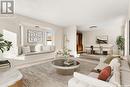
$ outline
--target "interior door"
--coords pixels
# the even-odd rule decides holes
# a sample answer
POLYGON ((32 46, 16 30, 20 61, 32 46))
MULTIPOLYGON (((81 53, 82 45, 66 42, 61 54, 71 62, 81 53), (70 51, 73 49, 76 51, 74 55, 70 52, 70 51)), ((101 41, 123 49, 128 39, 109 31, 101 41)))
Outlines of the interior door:
POLYGON ((82 33, 77 33, 77 52, 79 52, 83 51, 82 38, 82 33))

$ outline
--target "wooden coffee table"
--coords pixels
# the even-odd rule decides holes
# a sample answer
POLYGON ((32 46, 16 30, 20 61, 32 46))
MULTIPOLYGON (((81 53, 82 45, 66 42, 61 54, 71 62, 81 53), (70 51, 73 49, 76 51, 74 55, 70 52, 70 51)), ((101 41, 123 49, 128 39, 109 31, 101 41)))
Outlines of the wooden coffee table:
POLYGON ((57 70, 55 71, 59 74, 65 75, 69 75, 74 74, 72 73, 76 71, 79 70, 80 63, 78 61, 70 59, 70 61, 74 62, 70 65, 68 65, 64 64, 65 60, 66 59, 57 59, 52 61, 52 66, 57 70))

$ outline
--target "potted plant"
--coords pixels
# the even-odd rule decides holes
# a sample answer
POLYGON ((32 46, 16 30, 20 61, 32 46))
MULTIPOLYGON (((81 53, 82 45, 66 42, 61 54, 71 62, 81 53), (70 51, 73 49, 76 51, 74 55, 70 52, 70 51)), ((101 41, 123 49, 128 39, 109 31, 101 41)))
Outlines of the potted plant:
POLYGON ((8 41, 4 39, 3 40, 3 36, 4 35, 0 34, 0 54, 6 52, 4 51, 9 51, 12 45, 12 42, 8 41))
POLYGON ((64 62, 65 65, 69 65, 73 63, 74 62, 69 59, 71 50, 70 50, 66 48, 64 48, 63 51, 58 51, 57 53, 58 55, 62 55, 63 56, 65 61, 64 62))
POLYGON ((119 53, 122 57, 124 54, 124 44, 125 40, 123 36, 118 36, 116 40, 116 42, 118 49, 118 55, 119 53))

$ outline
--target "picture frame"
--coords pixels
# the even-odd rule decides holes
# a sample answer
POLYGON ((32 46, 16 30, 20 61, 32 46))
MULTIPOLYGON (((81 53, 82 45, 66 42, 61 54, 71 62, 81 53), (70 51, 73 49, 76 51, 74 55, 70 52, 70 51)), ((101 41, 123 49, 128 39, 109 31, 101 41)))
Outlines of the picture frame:
POLYGON ((27 29, 27 42, 30 43, 42 43, 43 41, 43 32, 41 31, 33 30, 29 29, 28 31, 27 29))
POLYGON ((99 35, 101 36, 97 36, 96 39, 96 43, 99 44, 108 44, 108 35, 99 35))

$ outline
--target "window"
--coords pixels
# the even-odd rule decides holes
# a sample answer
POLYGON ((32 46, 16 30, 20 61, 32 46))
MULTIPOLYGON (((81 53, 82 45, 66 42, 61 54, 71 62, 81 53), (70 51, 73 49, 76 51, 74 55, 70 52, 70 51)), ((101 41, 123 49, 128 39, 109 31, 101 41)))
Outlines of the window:
POLYGON ((10 50, 11 51, 8 51, 4 52, 3 56, 6 58, 13 58, 17 56, 18 55, 18 51, 17 40, 17 34, 13 32, 7 30, 3 30, 4 39, 5 39, 12 42, 13 45, 12 46, 10 50))

